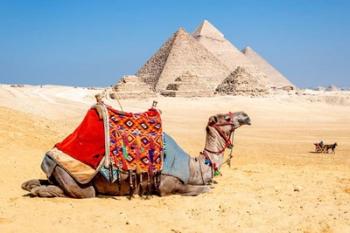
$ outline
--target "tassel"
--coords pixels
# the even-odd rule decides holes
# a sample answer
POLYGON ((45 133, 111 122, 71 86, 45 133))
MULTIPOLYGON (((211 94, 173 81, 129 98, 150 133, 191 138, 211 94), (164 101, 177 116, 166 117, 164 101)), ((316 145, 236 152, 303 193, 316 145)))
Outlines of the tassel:
POLYGON ((143 196, 143 192, 142 183, 143 179, 142 181, 142 173, 138 174, 139 183, 138 186, 138 192, 141 197, 143 196))
POLYGON ((148 195, 152 194, 151 193, 151 180, 150 175, 151 174, 147 173, 147 181, 148 195))
POLYGON ((219 172, 221 171, 217 170, 214 172, 214 176, 218 176, 222 174, 219 172))
POLYGON ((109 166, 109 183, 112 184, 114 179, 113 176, 113 166, 111 163, 109 166))
POLYGON ((157 175, 157 184, 156 189, 159 190, 159 188, 161 181, 161 172, 158 172, 157 175))
POLYGON ((122 195, 121 190, 121 179, 120 170, 117 170, 117 184, 119 192, 119 195, 122 195))
POLYGON ((132 171, 129 170, 128 172, 129 174, 129 199, 131 199, 133 195, 134 188, 133 183, 133 175, 132 171))

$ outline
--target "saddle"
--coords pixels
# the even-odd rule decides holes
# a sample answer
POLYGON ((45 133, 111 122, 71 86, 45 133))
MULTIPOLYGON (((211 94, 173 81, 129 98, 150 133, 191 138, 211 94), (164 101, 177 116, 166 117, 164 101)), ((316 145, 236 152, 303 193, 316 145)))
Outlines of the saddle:
POLYGON ((108 181, 113 182, 118 179, 120 173, 139 174, 147 173, 150 177, 161 173, 163 162, 163 149, 162 124, 159 110, 152 108, 147 111, 142 113, 129 113, 116 110, 109 106, 99 102, 88 111, 78 128, 61 142, 56 144, 53 149, 46 153, 46 157, 43 162, 42 167, 46 174, 49 176, 46 165, 52 163, 49 160, 53 161, 63 168, 77 181, 82 184, 90 182, 99 171, 108 181))

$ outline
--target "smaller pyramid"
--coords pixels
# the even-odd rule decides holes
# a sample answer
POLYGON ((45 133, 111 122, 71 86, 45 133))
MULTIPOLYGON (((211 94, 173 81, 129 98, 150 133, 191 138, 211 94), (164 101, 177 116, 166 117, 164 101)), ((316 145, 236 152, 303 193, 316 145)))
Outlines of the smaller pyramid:
POLYGON ((274 67, 270 64, 261 56, 251 48, 250 47, 246 47, 246 48, 242 50, 243 54, 260 70, 268 77, 268 85, 275 88, 292 87, 294 90, 295 86, 285 77, 274 67))
POLYGON ((139 77, 132 75, 127 75, 129 76, 125 76, 113 87, 113 91, 116 92, 117 96, 121 98, 140 98, 155 97, 156 95, 154 91, 152 90, 151 86, 142 81, 139 77))
POLYGON ((210 80, 207 80, 203 77, 199 78, 198 76, 187 71, 178 77, 171 83, 167 84, 166 90, 161 91, 161 95, 171 97, 205 97, 212 96, 213 94, 213 89, 210 84, 210 80))
POLYGON ((216 89, 216 93, 222 95, 235 95, 256 96, 260 96, 268 94, 268 91, 266 87, 267 79, 258 78, 250 73, 245 68, 238 66, 216 89))

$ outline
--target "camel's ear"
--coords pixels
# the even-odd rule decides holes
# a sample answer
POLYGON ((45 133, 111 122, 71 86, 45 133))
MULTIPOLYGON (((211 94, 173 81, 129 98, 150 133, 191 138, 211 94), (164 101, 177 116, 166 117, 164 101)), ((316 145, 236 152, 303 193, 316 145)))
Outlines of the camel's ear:
POLYGON ((216 123, 217 123, 218 119, 217 120, 217 116, 213 116, 209 118, 208 125, 212 125, 216 123))

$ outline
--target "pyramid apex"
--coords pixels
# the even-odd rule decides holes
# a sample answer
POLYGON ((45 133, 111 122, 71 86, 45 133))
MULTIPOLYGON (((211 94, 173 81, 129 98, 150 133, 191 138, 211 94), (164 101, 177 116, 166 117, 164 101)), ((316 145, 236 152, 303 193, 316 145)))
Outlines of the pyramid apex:
POLYGON ((255 52, 250 46, 246 46, 242 51, 244 54, 248 52, 255 52))
POLYGON ((181 35, 185 35, 189 34, 183 27, 179 27, 177 31, 175 32, 175 36, 181 35))
POLYGON ((186 32, 184 28, 183 27, 179 27, 177 31, 178 32, 186 32))
POLYGON ((211 24, 208 20, 204 19, 203 21, 192 34, 195 37, 199 37, 201 36, 208 37, 216 39, 222 39, 224 36, 224 34, 219 31, 216 27, 211 24))

